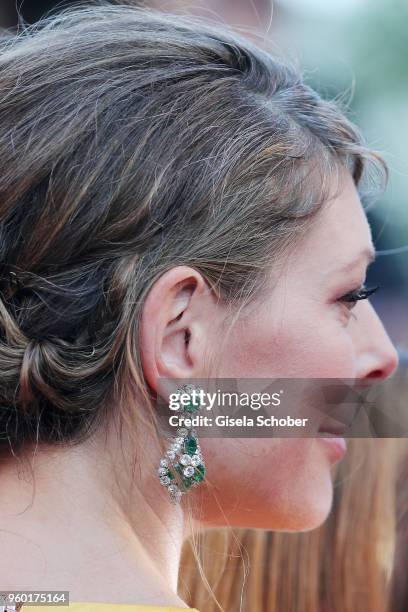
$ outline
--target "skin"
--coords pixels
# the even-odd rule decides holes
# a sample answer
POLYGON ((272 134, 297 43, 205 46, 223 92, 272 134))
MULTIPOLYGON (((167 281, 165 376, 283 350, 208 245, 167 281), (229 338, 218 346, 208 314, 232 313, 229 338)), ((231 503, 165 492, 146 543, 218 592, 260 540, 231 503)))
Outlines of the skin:
MULTIPOLYGON (((178 265, 161 276, 150 290, 144 306, 140 340, 143 370, 149 384, 163 398, 168 392, 163 378, 202 378, 210 372, 211 363, 218 363, 218 377, 273 378, 278 377, 359 379, 367 385, 390 376, 397 367, 397 353, 369 301, 360 302, 351 310, 339 298, 364 283, 368 259, 359 256, 363 250, 372 249, 371 233, 351 177, 344 176, 344 189, 325 206, 316 222, 278 268, 271 269, 271 284, 253 305, 240 311, 233 330, 224 334, 230 313, 196 269, 178 265), (342 272, 343 263, 354 262, 342 272)), ((2 465, 2 490, 7 492, 7 505, 0 506, 0 523, 7 528, 0 533, 1 550, 13 552, 10 558, 0 560, 2 589, 70 589, 71 600, 185 606, 176 594, 178 566, 182 543, 189 531, 189 519, 182 506, 170 504, 167 493, 154 476, 159 460, 157 445, 142 423, 138 431, 141 458, 132 483, 127 457, 131 457, 135 444, 126 429, 120 441, 114 424, 74 449, 37 448, 33 465, 35 492, 26 474, 17 479, 13 464, 2 465)), ((318 525, 327 517, 332 501, 331 470, 333 463, 323 442, 313 439, 226 440, 205 438, 201 442, 209 479, 188 496, 200 525, 234 525, 305 531, 318 525)))
MULTIPOLYGON (((161 305, 161 314, 148 327, 146 318, 143 340, 149 351, 145 353, 145 364, 152 386, 161 392, 158 376, 202 378, 209 374, 202 356, 217 351, 217 377, 222 378, 323 378, 360 379, 368 383, 384 379, 394 372, 399 358, 369 300, 359 301, 353 308, 338 299, 363 285, 369 260, 374 254, 370 229, 353 181, 348 174, 343 177, 342 193, 328 202, 314 225, 271 277, 271 282, 259 299, 241 312, 231 333, 225 334, 226 307, 219 303, 195 272, 170 303, 167 320, 164 313, 165 294, 156 286, 150 296, 150 308, 161 305), (188 327, 190 334, 189 345, 185 346, 184 335, 188 327)), ((209 484, 200 488, 199 519, 206 523, 298 531, 314 528, 323 522, 330 510, 333 491, 331 473, 333 458, 324 443, 317 438, 239 439, 202 438, 201 442, 204 457, 211 457, 208 467, 209 484)), ((182 275, 188 273, 187 269, 178 269, 180 286, 182 275)))

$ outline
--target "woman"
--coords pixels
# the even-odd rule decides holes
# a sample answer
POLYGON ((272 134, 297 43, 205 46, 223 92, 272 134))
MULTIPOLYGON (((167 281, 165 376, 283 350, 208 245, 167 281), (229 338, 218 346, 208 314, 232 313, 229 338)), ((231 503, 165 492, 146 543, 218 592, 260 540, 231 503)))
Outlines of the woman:
MULTIPOLYGON (((369 301, 364 279, 374 247, 358 191, 369 167, 383 171, 382 161, 363 146, 358 132, 334 104, 323 100, 305 84, 295 70, 231 32, 201 22, 130 7, 108 5, 69 11, 4 43, 0 57, 0 146, 1 158, 0 199, 2 279, 1 322, 2 489, 6 500, 0 511, 3 556, 0 567, 3 590, 68 590, 79 610, 130 604, 132 610, 186 608, 176 593, 178 564, 182 543, 194 525, 256 527, 292 531, 310 530, 324 522, 332 502, 331 467, 343 455, 344 443, 319 437, 251 440, 202 438, 199 449, 206 466, 206 478, 183 494, 179 504, 169 498, 168 459, 157 466, 167 447, 164 432, 158 424, 157 399, 170 399, 165 380, 203 378, 348 378, 370 384, 390 376, 397 366, 397 354, 369 301)), ((182 488, 184 475, 170 474, 182 488)))

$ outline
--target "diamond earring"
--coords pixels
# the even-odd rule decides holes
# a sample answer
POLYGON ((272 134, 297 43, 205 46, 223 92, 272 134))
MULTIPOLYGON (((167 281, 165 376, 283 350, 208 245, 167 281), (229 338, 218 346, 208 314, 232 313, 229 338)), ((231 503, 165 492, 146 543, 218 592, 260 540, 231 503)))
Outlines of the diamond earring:
MULTIPOLYGON (((176 436, 172 438, 170 445, 165 455, 160 461, 158 472, 160 483, 167 488, 172 502, 176 503, 180 501, 181 497, 193 487, 197 486, 204 480, 206 470, 197 436, 196 430, 192 427, 183 426, 177 429, 176 436)), ((177 393, 190 396, 187 402, 180 403, 178 411, 187 416, 191 416, 200 410, 201 406, 198 395, 202 389, 191 384, 187 384, 177 388, 177 393)))

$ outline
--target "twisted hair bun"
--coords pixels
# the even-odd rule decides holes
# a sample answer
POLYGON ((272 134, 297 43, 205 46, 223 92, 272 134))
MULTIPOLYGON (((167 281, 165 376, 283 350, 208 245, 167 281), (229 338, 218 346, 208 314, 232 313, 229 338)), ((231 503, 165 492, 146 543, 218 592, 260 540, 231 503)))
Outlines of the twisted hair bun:
POLYGON ((74 345, 59 337, 27 337, 26 333, 20 329, 2 300, 0 298, 0 324, 2 331, 2 341, 0 341, 0 368, 1 372, 0 397, 0 421, 1 443, 8 442, 16 450, 24 443, 31 441, 53 443, 66 441, 77 436, 81 430, 88 429, 101 413, 98 402, 103 402, 103 396, 107 386, 102 375, 103 367, 95 349, 87 354, 77 341, 74 345), (86 387, 91 383, 92 394, 86 387), (99 371, 99 376, 94 375, 99 371))

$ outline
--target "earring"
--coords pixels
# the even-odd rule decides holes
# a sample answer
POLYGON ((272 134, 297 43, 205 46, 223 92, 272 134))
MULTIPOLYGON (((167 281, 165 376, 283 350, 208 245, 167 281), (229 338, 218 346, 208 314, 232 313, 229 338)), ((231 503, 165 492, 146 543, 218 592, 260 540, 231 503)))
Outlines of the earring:
MULTIPOLYGON (((168 449, 165 455, 160 461, 158 472, 160 483, 167 488, 172 502, 177 504, 183 495, 193 487, 197 486, 204 480, 206 470, 197 436, 196 430, 192 427, 183 426, 177 429, 176 436, 172 438, 168 449)), ((177 393, 190 395, 189 401, 180 405, 178 411, 189 417, 200 410, 201 406, 198 395, 201 389, 191 384, 187 384, 177 388, 177 393)))

